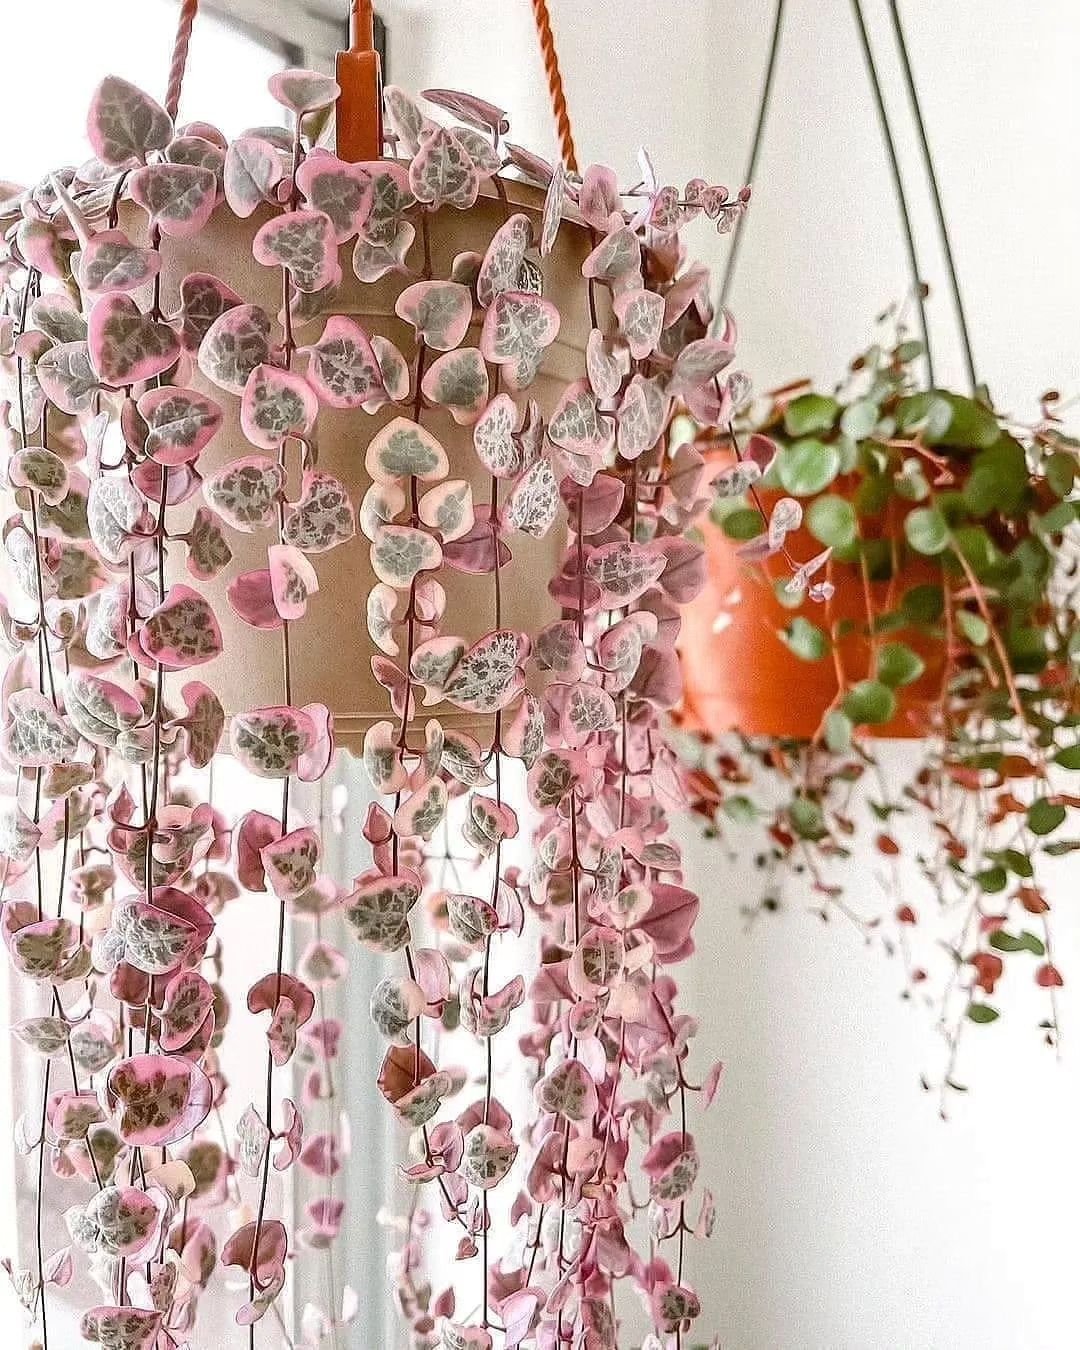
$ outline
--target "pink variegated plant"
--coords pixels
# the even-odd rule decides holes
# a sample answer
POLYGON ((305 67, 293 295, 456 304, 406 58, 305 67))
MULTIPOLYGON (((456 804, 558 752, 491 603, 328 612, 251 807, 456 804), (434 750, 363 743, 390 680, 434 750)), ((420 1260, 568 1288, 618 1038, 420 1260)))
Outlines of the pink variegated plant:
POLYGON ((679 190, 659 184, 648 161, 627 190, 602 166, 572 175, 505 141, 505 113, 463 93, 429 90, 428 103, 458 120, 444 127, 399 88, 385 91, 393 158, 349 165, 316 142, 338 86, 315 72, 286 71, 270 83, 291 127, 256 129, 230 143, 205 122, 182 126, 130 83, 105 79, 87 120, 93 159, 55 173, 3 204, 0 329, 5 490, 3 640, 10 657, 2 693, 2 938, 36 1009, 14 1032, 42 1062, 43 1099, 20 1118, 19 1146, 37 1168, 38 1257, 11 1280, 47 1345, 53 1288, 88 1272, 99 1291, 79 1322, 83 1340, 124 1350, 249 1343, 334 1344, 358 1298, 307 1309, 293 1339, 278 1303, 291 1268, 374 1223, 334 1188, 347 1144, 334 1083, 343 1025, 325 1012, 324 991, 349 973, 336 930, 386 956, 386 973, 370 993, 372 1032, 387 1042, 376 1087, 411 1144, 402 1172, 413 1191, 395 1286, 413 1346, 466 1350, 614 1350, 643 1306, 650 1350, 681 1346, 702 1309, 684 1271, 685 1238, 712 1228, 690 1109, 714 1096, 720 1068, 690 1068, 695 1021, 679 1009, 673 969, 692 953, 698 908, 668 822, 689 800, 661 721, 679 701, 678 615, 702 583, 702 551, 687 533, 710 498, 708 469, 692 446, 668 452, 674 409, 723 427, 745 394, 727 316, 714 328, 705 271, 687 263, 679 231, 697 217, 730 228, 747 201, 697 179, 679 190), (327 874, 320 830, 292 789, 322 779, 335 757, 332 709, 292 698, 290 655, 301 647, 323 555, 361 531, 376 579, 360 602, 368 632, 340 628, 342 659, 370 664, 387 702, 364 735, 362 760, 378 798, 358 820, 371 861, 345 890, 327 874), (250 223, 251 263, 281 276, 282 312, 270 314, 208 271, 183 276, 174 309, 162 292, 163 261, 220 217, 250 223), (581 365, 546 418, 529 392, 561 327, 544 269, 563 223, 592 238, 571 301, 592 323, 581 365), (278 956, 230 1015, 216 916, 243 891, 263 894, 278 956), (284 663, 281 703, 225 710, 214 683, 224 644, 238 625, 265 633, 266 660, 284 663), (529 581, 554 609, 525 632, 504 622, 503 576, 519 538, 565 538, 556 568, 529 581), (433 275, 428 235, 438 212, 467 212, 495 185, 505 222, 446 277, 433 275), (363 285, 397 277, 396 317, 414 334, 409 352, 334 307, 346 267, 363 285), (207 768, 227 751, 251 774, 281 785, 281 811, 228 814, 209 800, 207 768), (266 1100, 234 1106, 238 1126, 222 1135, 221 1042, 234 1039, 265 1064, 266 1100), (317 460, 320 420, 348 416, 366 490, 356 495, 317 460), (461 638, 440 576, 489 577, 490 623, 478 639, 461 638), (424 416, 435 407, 469 430, 480 474, 463 479, 424 416), (309 1201, 298 1231, 275 1207, 272 1175, 306 1172, 309 1201), (505 199, 507 169, 547 190, 539 229, 505 199), (212 1281, 232 1300, 237 1329, 200 1324, 197 1309, 212 1281), (453 1233, 460 1273, 424 1263, 433 1224, 453 1233), (443 1057, 441 1031, 456 1026, 475 1044, 475 1074, 443 1057), (251 448, 220 465, 203 458, 228 418, 251 448), (476 871, 448 877, 437 867, 450 826, 476 871), (72 1242, 54 1253, 40 1243, 42 1213, 63 1213, 72 1242), (246 535, 265 543, 265 566, 228 570, 246 535), (496 1077, 494 1040, 516 1039, 518 1070, 496 1077), (293 970, 285 938, 290 920, 309 926, 293 970), (529 866, 509 866, 503 845, 530 836, 529 866), (477 736, 439 720, 439 707, 471 715, 477 736), (524 766, 527 798, 503 782, 513 760, 524 766))

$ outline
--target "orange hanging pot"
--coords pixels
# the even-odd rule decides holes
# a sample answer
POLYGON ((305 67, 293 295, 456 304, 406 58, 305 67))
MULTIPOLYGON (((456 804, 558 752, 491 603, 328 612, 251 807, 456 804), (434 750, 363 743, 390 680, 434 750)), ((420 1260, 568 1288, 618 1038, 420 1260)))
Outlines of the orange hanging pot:
MULTIPOLYGON (((865 578, 859 562, 830 559, 826 572, 834 590, 829 600, 817 604, 805 598, 797 608, 782 598, 791 570, 783 556, 752 564, 738 556, 739 543, 711 520, 703 526, 707 578, 700 595, 683 611, 679 650, 684 686, 681 723, 687 730, 718 735, 734 731, 753 736, 807 740, 820 734, 828 713, 842 702, 841 679, 845 690, 874 677, 881 642, 902 641, 921 659, 924 668, 917 678, 895 690, 896 708, 889 720, 865 729, 876 737, 911 738, 924 735, 940 693, 946 645, 921 628, 892 627, 886 638, 871 639, 867 617, 895 611, 904 595, 915 588, 940 585, 940 567, 908 549, 903 526, 906 510, 894 497, 878 522, 880 542, 888 543, 896 565, 886 579, 865 578), (805 625, 813 625, 826 639, 821 644, 805 625), (812 646, 814 659, 801 654, 812 646)), ((786 537, 788 552, 799 559, 810 559, 822 548, 805 523, 786 537)), ((829 495, 847 498, 858 481, 854 477, 832 483, 829 495)), ((756 494, 766 516, 782 494, 769 488, 756 494)), ((802 503, 809 511, 814 498, 802 503)))

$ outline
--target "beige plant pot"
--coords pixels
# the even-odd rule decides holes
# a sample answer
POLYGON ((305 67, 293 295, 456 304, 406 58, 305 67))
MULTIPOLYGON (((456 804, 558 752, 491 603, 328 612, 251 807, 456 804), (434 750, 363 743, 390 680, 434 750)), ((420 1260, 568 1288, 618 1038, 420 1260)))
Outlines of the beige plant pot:
MULTIPOLYGON (((293 705, 323 702, 333 711, 337 744, 355 749, 370 724, 389 715, 389 699, 370 671, 374 649, 366 629, 366 597, 375 579, 369 563, 369 542, 360 532, 350 541, 314 559, 320 587, 303 619, 292 627, 291 660, 293 705)), ((209 597, 223 629, 224 653, 196 673, 218 694, 227 713, 284 702, 281 633, 254 630, 237 619, 226 599, 226 586, 237 574, 266 566, 267 531, 246 535, 228 531, 234 559, 214 581, 198 585, 209 597)), ((162 304, 167 313, 178 309, 180 281, 191 272, 210 272, 274 317, 281 308, 281 274, 254 261, 250 245, 266 213, 242 221, 221 205, 203 230, 190 239, 163 239, 162 304)), ((568 382, 583 375, 585 346, 590 324, 581 264, 591 245, 585 227, 564 223, 551 255, 542 260, 545 293, 560 309, 561 329, 528 393, 548 415, 568 382)), ((543 194, 525 184, 505 183, 505 203, 490 186, 470 211, 443 209, 429 219, 433 276, 449 277, 455 256, 467 250, 483 254, 493 234, 514 210, 532 215, 538 236, 543 194)), ((555 613, 546 582, 557 570, 566 537, 562 518, 543 540, 514 535, 511 561, 501 572, 503 626, 534 633, 555 613)), ((374 415, 323 407, 316 426, 318 465, 341 480, 358 506, 370 481, 364 466, 368 441, 399 409, 387 408, 374 415)), ((347 244, 342 253, 343 281, 330 312, 350 315, 372 335, 385 334, 409 360, 414 352, 413 329, 394 314, 395 300, 415 276, 391 275, 374 284, 362 284, 353 276, 347 244)), ((445 568, 436 575, 447 591, 445 630, 474 641, 493 627, 493 577, 468 575, 445 568)), ((491 481, 476 459, 470 428, 457 425, 442 408, 425 408, 422 422, 445 446, 452 476, 471 480, 476 502, 489 501, 491 481)), ((196 369, 193 383, 223 406, 225 423, 199 461, 204 475, 253 450, 239 428, 239 398, 210 385, 196 369)), ((442 703, 429 711, 448 725, 475 729, 482 720, 442 703)), ((296 330, 300 345, 316 341, 322 323, 317 321, 296 330)), ((185 579, 180 550, 174 550, 170 580, 185 579)), ((288 495, 298 494, 299 467, 291 461, 288 495)), ((479 343, 479 320, 471 327, 464 346, 479 343)), ((126 221, 122 212, 121 225, 145 231, 145 219, 126 221)))

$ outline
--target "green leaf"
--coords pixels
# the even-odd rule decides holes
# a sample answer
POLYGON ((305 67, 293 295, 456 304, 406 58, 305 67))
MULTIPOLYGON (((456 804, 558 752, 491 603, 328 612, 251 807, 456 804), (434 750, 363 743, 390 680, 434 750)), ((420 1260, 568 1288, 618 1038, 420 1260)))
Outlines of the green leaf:
POLYGON ((724 799, 723 808, 726 815, 733 821, 740 824, 752 824, 757 818, 759 810, 750 798, 742 794, 738 794, 724 799))
POLYGON ((1027 494, 1029 475, 1023 447, 1012 437, 1004 434, 998 436, 991 446, 975 456, 962 493, 965 506, 974 516, 985 516, 995 509, 1007 515, 1015 514, 1027 494))
POLYGON ((780 630, 780 635, 790 650, 802 659, 808 661, 816 661, 821 659, 827 654, 829 647, 828 640, 823 630, 801 616, 796 616, 785 630, 780 630))
POLYGON ((789 806, 789 816, 793 830, 800 838, 812 841, 821 840, 827 833, 824 812, 820 804, 808 798, 800 797, 794 799, 789 806))
POLYGON ((945 430, 933 436, 927 432, 924 438, 928 444, 971 449, 982 449, 994 443, 1000 434, 1000 427, 994 414, 982 404, 971 399, 940 390, 936 390, 933 397, 948 404, 951 416, 945 430))
POLYGON ((911 683, 919 678, 925 670, 925 661, 911 648, 902 642, 891 642, 881 645, 877 655, 876 677, 879 681, 893 688, 911 683))
POLYGON ((835 479, 840 467, 840 453, 836 447, 813 438, 805 438, 781 449, 777 463, 777 472, 784 490, 796 496, 812 496, 822 491, 835 479))
POLYGON ((976 646, 982 647, 989 640, 990 632, 988 625, 982 617, 970 611, 961 609, 957 611, 955 615, 957 626, 970 643, 976 646))
POLYGON ((941 585, 927 583, 910 588, 904 593, 901 603, 902 612, 910 623, 924 625, 934 624, 942 617, 944 610, 944 594, 941 585))
POLYGON ((855 441, 860 441, 871 436, 875 429, 879 418, 879 408, 877 403, 868 397, 854 401, 844 410, 840 420, 841 430, 855 441))
POLYGON ((924 392, 901 399, 896 410, 897 426, 900 431, 906 433, 922 432, 928 444, 937 444, 948 431, 953 415, 952 406, 945 398, 934 392, 924 392))
POLYGON ((995 865, 982 871, 975 875, 974 879, 984 893, 995 894, 1005 889, 1008 884, 1008 872, 1002 865, 995 865))
POLYGON ((1080 741, 1074 745, 1062 748, 1054 755, 1054 763, 1068 770, 1080 770, 1080 741))
POLYGON ((840 410, 840 405, 835 398, 815 393, 808 393, 795 399, 787 406, 784 417, 784 423, 787 434, 794 438, 832 430, 840 410))
POLYGON ((1054 803, 1044 797, 1033 802, 1028 809, 1027 816, 1028 827, 1035 835, 1044 836, 1050 834, 1065 822, 1067 814, 1065 806, 1059 803, 1054 803))
POLYGON ((825 724, 825 742, 828 749, 835 754, 845 754, 850 748, 852 739, 853 725, 850 718, 839 709, 834 709, 828 714, 825 724))
POLYGON ((949 530, 944 516, 937 507, 927 507, 913 510, 906 517, 904 525, 906 538, 911 547, 917 552, 924 555, 935 555, 944 552, 949 542, 949 530))
POLYGON ((1056 451, 1045 458, 1043 467, 1047 483, 1056 496, 1064 498, 1071 492, 1075 482, 1077 471, 1075 457, 1063 451, 1056 451))
POLYGON ((858 682, 850 689, 843 703, 843 711, 855 725, 879 725, 890 721, 896 710, 896 697, 892 689, 878 680, 867 679, 858 682))
POLYGON ((849 501, 837 495, 830 494, 816 498, 811 504, 807 512, 807 525, 812 535, 823 545, 841 549, 851 546, 857 538, 858 526, 855 509, 849 501))
POLYGON ((970 1003, 967 1009, 967 1017, 973 1022, 980 1024, 988 1024, 997 1020, 1000 1014, 997 1010, 990 1005, 983 1003, 970 1003))
POLYGON ((1044 943, 1034 934, 1026 930, 1017 935, 1010 934, 1005 929, 998 929, 990 935, 988 941, 990 946, 996 950, 1005 953, 1015 953, 1026 951, 1037 957, 1043 957, 1045 953, 1044 943))
POLYGON ((746 541, 756 537, 765 531, 766 525, 761 512, 753 508, 739 508, 725 514, 721 523, 721 527, 729 538, 739 541, 746 541))

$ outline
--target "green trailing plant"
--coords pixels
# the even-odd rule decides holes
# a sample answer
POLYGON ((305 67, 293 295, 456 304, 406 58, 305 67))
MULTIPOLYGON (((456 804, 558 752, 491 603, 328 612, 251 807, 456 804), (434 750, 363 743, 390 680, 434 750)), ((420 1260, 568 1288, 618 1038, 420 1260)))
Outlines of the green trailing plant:
POLYGON ((919 389, 914 369, 923 347, 900 334, 861 354, 832 394, 795 384, 757 404, 747 425, 697 436, 698 448, 730 459, 717 475, 712 519, 761 581, 761 567, 788 619, 775 630, 820 690, 819 667, 831 665, 837 686, 809 740, 703 735, 687 738, 694 802, 711 835, 749 823, 766 831, 759 861, 771 879, 752 914, 778 907, 777 869, 794 868, 807 876, 824 918, 836 909, 904 959, 908 993, 926 993, 938 1010, 948 1049, 941 1093, 962 1088, 956 1061, 964 1029, 997 1021, 1002 976, 1019 965, 1047 994, 1044 1039, 1055 1044, 1058 1025, 1055 997, 1064 977, 1053 956, 1050 902, 1043 879, 1049 861, 1080 848, 1075 822, 1080 799, 1080 632, 1077 628, 1077 442, 1062 429, 1065 406, 1053 391, 1043 396, 1039 420, 1023 425, 995 406, 984 389, 969 398, 944 389, 919 389), (918 736, 916 765, 907 782, 891 783, 875 736, 899 727, 918 736), (867 917, 866 873, 843 869, 865 837, 882 858, 883 903, 867 917), (920 936, 943 933, 949 960, 939 982, 921 955, 920 936))

